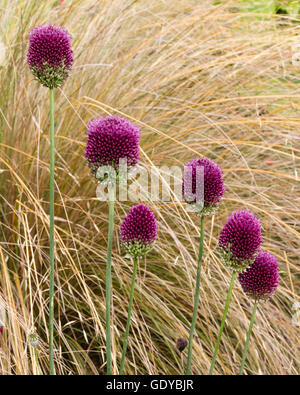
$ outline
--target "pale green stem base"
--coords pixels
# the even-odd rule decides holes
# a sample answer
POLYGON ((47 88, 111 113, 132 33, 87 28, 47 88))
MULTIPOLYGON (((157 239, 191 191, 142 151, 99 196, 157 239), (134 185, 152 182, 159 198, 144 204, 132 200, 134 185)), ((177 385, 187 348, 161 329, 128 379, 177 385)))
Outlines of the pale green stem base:
POLYGON ((243 373, 244 366, 246 359, 248 348, 249 342, 251 335, 254 322, 255 318, 255 316, 258 304, 258 302, 257 300, 254 304, 251 319, 249 326, 249 328, 245 344, 243 355, 240 368, 239 375, 242 375, 243 373))
POLYGON ((39 374, 40 375, 42 375, 43 374, 41 369, 38 356, 37 347, 34 347, 35 360, 38 368, 39 374))
POLYGON ((128 343, 128 339, 130 327, 130 323, 132 310, 133 300, 134 290, 137 271, 138 263, 138 258, 134 258, 134 265, 132 278, 130 296, 128 311, 128 315, 125 334, 123 346, 122 356, 120 365, 120 369, 119 374, 122 375, 123 373, 124 366, 127 348, 128 343))
POLYGON ((224 311, 222 320, 215 349, 210 368, 209 374, 212 375, 217 357, 220 344, 226 318, 230 302, 232 290, 237 272, 235 270, 232 275, 230 286, 228 291, 227 298, 224 311))
POLYGON ((113 235, 114 225, 114 198, 115 200, 114 191, 114 186, 110 184, 109 189, 109 219, 108 240, 107 255, 106 278, 106 340, 107 362, 107 374, 112 376, 112 367, 111 344, 111 272, 112 250, 113 235))
POLYGON ((54 275, 55 271, 54 256, 54 177, 55 155, 54 123, 54 94, 53 89, 50 89, 50 278, 49 301, 49 361, 50 375, 54 375, 54 351, 53 347, 54 309, 54 275))
POLYGON ((204 229, 204 216, 202 216, 201 219, 201 226, 200 241, 198 261, 197 274, 196 281, 195 294, 193 314, 191 326, 190 331, 188 347, 188 354, 187 361, 186 374, 188 375, 192 374, 191 373, 192 349, 193 343, 194 332, 196 324, 198 308, 199 303, 200 285, 201 278, 202 260, 203 251, 204 229))

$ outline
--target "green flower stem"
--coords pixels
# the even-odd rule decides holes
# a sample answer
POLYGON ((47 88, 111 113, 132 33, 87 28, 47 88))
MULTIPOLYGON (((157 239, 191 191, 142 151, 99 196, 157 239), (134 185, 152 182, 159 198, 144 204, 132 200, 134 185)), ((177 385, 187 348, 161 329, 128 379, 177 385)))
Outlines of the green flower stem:
POLYGON ((134 258, 134 265, 132 278, 130 296, 128 311, 128 315, 125 334, 123 346, 122 356, 120 365, 120 369, 119 374, 122 375, 123 373, 124 366, 127 348, 128 343, 128 339, 130 327, 130 323, 132 310, 133 300, 134 290, 137 271, 138 263, 138 258, 134 258))
POLYGON ((210 368, 209 374, 212 375, 214 368, 219 348, 226 318, 230 302, 232 290, 237 272, 233 271, 229 289, 228 291, 227 298, 224 311, 222 320, 215 349, 210 368))
POLYGON ((35 360, 38 368, 39 374, 39 375, 43 375, 40 365, 39 360, 37 349, 37 347, 34 347, 35 360))
POLYGON ((107 255, 106 278, 106 340, 107 362, 107 374, 112 376, 112 368, 111 345, 111 280, 111 272, 112 250, 113 235, 114 225, 114 199, 115 201, 114 191, 115 185, 109 184, 109 219, 108 240, 107 255))
POLYGON ((252 316, 251 319, 247 336, 244 349, 243 355, 240 368, 239 375, 242 375, 247 354, 249 342, 251 335, 254 322, 255 318, 255 316, 258 304, 258 301, 255 301, 253 308, 252 316))
POLYGON ((201 218, 201 226, 200 241, 198 261, 196 284, 195 292, 194 307, 192 321, 190 331, 188 348, 188 352, 186 372, 187 375, 191 374, 192 349, 193 343, 194 332, 196 324, 197 316, 199 302, 200 284, 201 279, 202 259, 203 251, 204 229, 204 215, 202 215, 201 218))
POLYGON ((54 304, 54 276, 55 272, 54 253, 54 177, 55 155, 54 123, 54 94, 53 89, 50 89, 50 278, 49 301, 49 361, 50 375, 54 375, 54 361, 53 338, 54 304))

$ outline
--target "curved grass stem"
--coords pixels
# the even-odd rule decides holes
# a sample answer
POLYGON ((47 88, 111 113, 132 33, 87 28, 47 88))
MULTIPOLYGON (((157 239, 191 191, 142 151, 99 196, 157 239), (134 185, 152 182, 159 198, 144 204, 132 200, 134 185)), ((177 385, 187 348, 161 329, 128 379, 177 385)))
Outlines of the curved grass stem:
POLYGON ((107 255, 106 278, 106 341, 107 363, 107 374, 112 376, 112 367, 111 344, 111 272, 112 250, 113 235, 114 225, 114 215, 115 185, 109 184, 109 219, 108 240, 107 255))
POLYGON ((203 251, 204 231, 204 217, 202 214, 201 219, 201 223, 200 244, 199 249, 198 262, 196 282, 195 294, 193 314, 189 337, 188 352, 186 372, 187 375, 189 375, 191 371, 192 351, 194 332, 196 324, 199 301, 200 287, 201 278, 202 260, 203 251))
POLYGON ((249 328, 247 336, 243 353, 243 355, 240 368, 239 375, 242 375, 247 354, 249 342, 251 335, 254 322, 255 318, 255 316, 258 304, 258 301, 255 301, 253 308, 253 310, 249 326, 249 328))
POLYGON ((55 155, 55 148, 54 125, 54 94, 53 89, 50 89, 50 277, 49 300, 49 363, 50 375, 54 375, 54 351, 53 347, 54 309, 54 277, 55 273, 54 250, 54 177, 55 155))
POLYGON ((221 324, 215 349, 210 368, 209 374, 212 375, 217 357, 220 344, 226 318, 231 298, 232 291, 235 279, 237 272, 233 271, 229 289, 228 291, 227 298, 225 305, 225 307, 221 324))
POLYGON ((128 339, 130 327, 130 323, 132 310, 133 300, 134 291, 136 276, 138 264, 138 258, 134 258, 134 265, 132 278, 130 296, 127 321, 125 335, 124 339, 122 355, 119 374, 122 375, 123 373, 124 366, 127 348, 128 343, 128 339))

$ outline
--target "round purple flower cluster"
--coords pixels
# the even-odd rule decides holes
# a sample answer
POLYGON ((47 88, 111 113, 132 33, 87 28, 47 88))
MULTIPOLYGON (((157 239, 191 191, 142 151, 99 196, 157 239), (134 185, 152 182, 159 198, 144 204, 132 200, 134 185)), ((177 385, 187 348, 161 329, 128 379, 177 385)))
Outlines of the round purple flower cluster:
POLYGON ((115 116, 109 116, 102 118, 98 118, 89 123, 87 132, 88 136, 85 154, 88 164, 94 176, 95 176, 99 167, 107 165, 111 166, 118 170, 120 159, 126 159, 128 168, 135 166, 139 160, 139 148, 140 130, 134 125, 126 119, 115 116))
POLYGON ((225 192, 225 188, 222 176, 222 170, 217 164, 210 159, 205 157, 201 158, 198 157, 187 163, 186 166, 184 180, 182 186, 182 191, 184 199, 198 215, 208 215, 215 211, 219 204, 225 192), (203 184, 201 181, 201 174, 200 169, 203 168, 203 184))
POLYGON ((224 263, 232 269, 237 271, 244 270, 254 261, 259 250, 261 242, 261 229, 260 222, 251 211, 243 210, 239 210, 234 212, 230 215, 226 224, 222 230, 219 239, 219 246, 222 252, 222 256, 224 263))
POLYGON ((136 257, 141 257, 145 255, 152 247, 153 242, 155 241, 157 234, 157 224, 156 219, 154 213, 150 210, 148 206, 140 204, 132 207, 121 225, 120 230, 120 238, 121 242, 125 249, 131 256, 136 257))
POLYGON ((239 280, 243 290, 247 295, 257 301, 261 299, 266 300, 270 298, 275 291, 278 286, 279 282, 278 264, 275 257, 271 254, 265 251, 261 250, 255 260, 245 272, 239 274, 239 280))
POLYGON ((71 47, 70 40, 71 38, 68 32, 60 27, 50 25, 48 26, 38 26, 32 30, 29 36, 29 48, 27 56, 28 65, 37 80, 43 85, 51 89, 61 86, 69 75, 73 64, 73 53, 71 47))

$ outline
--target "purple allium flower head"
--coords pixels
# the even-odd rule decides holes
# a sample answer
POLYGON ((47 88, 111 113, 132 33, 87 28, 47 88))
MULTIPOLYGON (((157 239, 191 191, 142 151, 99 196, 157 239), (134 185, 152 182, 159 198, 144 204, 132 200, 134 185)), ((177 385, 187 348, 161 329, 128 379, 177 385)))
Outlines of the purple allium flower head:
POLYGON ((100 166, 110 165, 116 169, 118 169, 120 159, 126 159, 128 168, 135 166, 139 160, 139 147, 140 131, 137 126, 134 125, 126 119, 115 116, 110 116, 102 118, 98 118, 89 123, 87 132, 88 136, 85 154, 88 164, 91 169, 94 176, 96 176, 97 171, 100 166))
POLYGON ((28 65, 37 80, 43 85, 51 89, 61 86, 69 75, 73 64, 73 54, 70 43, 70 36, 68 32, 62 28, 51 25, 47 26, 38 26, 32 30, 29 36, 29 48, 27 56, 28 65))
POLYGON ((141 257, 145 255, 152 247, 152 245, 156 238, 157 234, 157 224, 156 219, 154 213, 150 210, 148 206, 140 204, 132 207, 121 225, 120 230, 120 238, 123 245, 125 249, 131 256, 136 257, 141 257))
POLYGON ((261 229, 260 222, 251 211, 243 210, 239 210, 234 212, 230 215, 226 224, 222 230, 219 239, 219 246, 222 252, 222 257, 225 264, 234 270, 245 270, 255 259, 260 247, 261 241, 261 229))
POLYGON ((199 157, 192 160, 186 164, 185 176, 182 185, 182 191, 184 199, 187 203, 192 205, 198 202, 203 202, 203 207, 197 207, 196 205, 194 210, 200 215, 208 215, 215 211, 219 204, 225 192, 225 188, 222 176, 222 170, 217 164, 207 157, 199 158, 199 157), (202 167, 203 169, 203 184, 199 179, 201 176, 199 172, 202 167))
POLYGON ((247 295, 257 301, 261 299, 266 300, 270 298, 273 294, 278 286, 279 282, 278 264, 275 257, 271 254, 265 251, 261 250, 255 260, 244 273, 239 273, 239 280, 243 290, 247 295))

